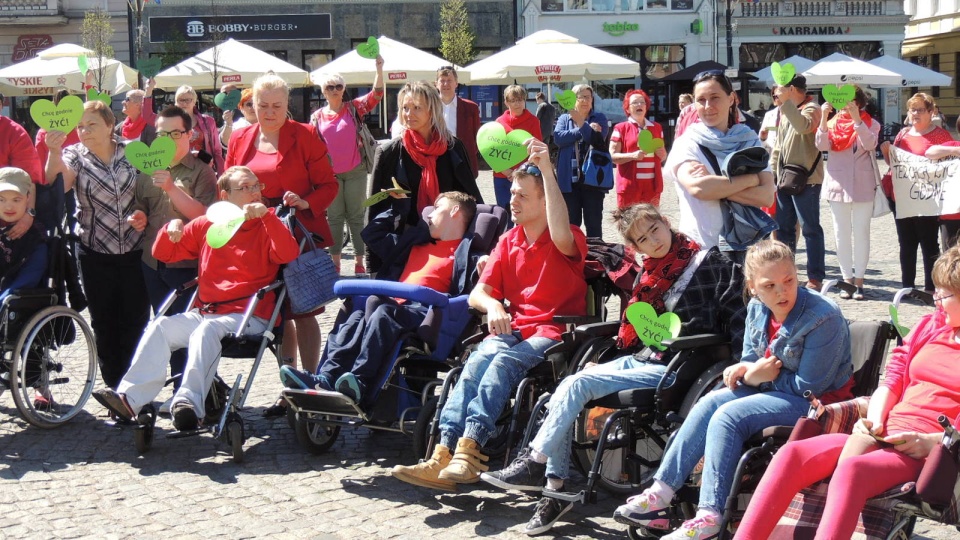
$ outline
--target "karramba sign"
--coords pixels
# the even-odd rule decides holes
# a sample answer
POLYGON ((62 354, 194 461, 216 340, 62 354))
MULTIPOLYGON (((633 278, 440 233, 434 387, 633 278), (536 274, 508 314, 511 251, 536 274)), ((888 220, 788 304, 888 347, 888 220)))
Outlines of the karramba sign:
POLYGON ((157 43, 172 41, 176 36, 191 42, 208 42, 229 38, 246 41, 302 40, 309 39, 332 39, 331 14, 269 14, 267 15, 197 16, 160 16, 148 18, 150 42, 157 43))

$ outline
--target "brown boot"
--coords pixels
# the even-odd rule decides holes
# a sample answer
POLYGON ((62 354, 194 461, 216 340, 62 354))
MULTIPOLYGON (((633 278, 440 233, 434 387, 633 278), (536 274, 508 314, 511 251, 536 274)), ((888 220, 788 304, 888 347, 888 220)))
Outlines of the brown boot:
POLYGON ((402 481, 418 486, 449 491, 456 491, 456 484, 452 481, 438 479, 438 474, 453 460, 449 448, 441 445, 436 445, 431 459, 413 466, 406 466, 396 465, 391 472, 392 476, 402 481))
POLYGON ((461 437, 458 441, 456 451, 449 465, 439 473, 439 479, 461 483, 475 483, 479 481, 481 472, 488 471, 489 466, 482 464, 490 459, 481 453, 478 443, 471 439, 461 437))

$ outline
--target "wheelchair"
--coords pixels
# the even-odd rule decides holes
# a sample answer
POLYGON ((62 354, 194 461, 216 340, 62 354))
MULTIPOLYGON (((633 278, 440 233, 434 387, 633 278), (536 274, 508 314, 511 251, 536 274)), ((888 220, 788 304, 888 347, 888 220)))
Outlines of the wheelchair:
POLYGON ((0 306, 0 394, 9 388, 19 413, 31 425, 45 429, 55 428, 80 414, 92 392, 96 381, 98 367, 96 345, 92 332, 86 320, 75 310, 67 306, 67 296, 80 311, 86 306, 83 295, 66 274, 67 265, 75 263, 65 240, 60 234, 47 237, 48 267, 42 288, 14 290, 0 306))
MULTIPOLYGON (((366 408, 336 391, 286 389, 281 393, 288 404, 288 418, 302 447, 310 453, 321 454, 333 447, 343 427, 363 427, 374 430, 397 432, 412 436, 416 453, 422 453, 426 426, 436 407, 436 390, 441 384, 440 377, 466 358, 467 338, 475 333, 480 324, 479 315, 467 305, 467 294, 452 297, 428 288, 389 281, 362 279, 338 280, 333 291, 345 300, 333 328, 338 328, 355 309, 364 309, 370 298, 375 304, 377 296, 388 296, 417 302, 428 308, 428 313, 420 327, 400 338, 394 345, 390 357, 394 360, 384 363, 372 396, 367 399, 372 405, 366 408)), ((503 208, 479 203, 474 221, 468 234, 473 234, 470 253, 477 255, 490 253, 510 220, 503 208)), ((426 216, 434 209, 428 206, 422 213, 426 216)))

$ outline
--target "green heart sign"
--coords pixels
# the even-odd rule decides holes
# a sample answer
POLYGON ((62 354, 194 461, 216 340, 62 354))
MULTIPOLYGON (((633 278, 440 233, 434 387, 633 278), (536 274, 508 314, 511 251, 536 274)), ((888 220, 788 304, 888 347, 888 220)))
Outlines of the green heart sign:
POLYGON ((661 344, 663 340, 674 338, 678 336, 681 329, 681 322, 679 316, 672 312, 665 312, 658 317, 654 309, 648 302, 636 302, 628 307, 626 311, 626 317, 632 325, 641 341, 647 346, 660 350, 666 350, 661 344))
POLYGON ((899 319, 898 310, 896 306, 890 303, 889 307, 890 321, 897 331, 901 338, 905 337, 909 334, 910 328, 903 326, 899 323, 899 319))
POLYGON ((158 57, 152 57, 150 58, 139 58, 137 61, 137 68, 146 79, 153 78, 161 70, 162 64, 162 59, 158 57))
POLYGON ((112 103, 112 99, 109 92, 100 92, 93 88, 89 88, 87 91, 87 101, 100 101, 104 103, 109 107, 112 103))
POLYGON ((207 230, 206 237, 207 244, 214 249, 218 249, 222 247, 232 238, 242 225, 245 220, 244 210, 231 202, 221 201, 210 206, 206 213, 207 219, 212 223, 211 227, 207 230))
POLYGON ((370 36, 365 43, 360 44, 357 48, 357 52, 361 57, 369 59, 376 59, 380 53, 380 49, 378 41, 374 36, 370 36))
POLYGON ((524 130, 515 129, 508 134, 500 123, 494 121, 483 125, 477 133, 477 142, 481 155, 494 172, 499 173, 520 163, 527 158, 527 149, 523 143, 533 136, 524 130))
POLYGON ((646 154, 653 154, 656 150, 664 147, 664 142, 662 138, 655 138, 651 132, 646 129, 638 133, 638 147, 646 154))
POLYGON ((854 86, 850 84, 845 84, 839 87, 833 84, 826 84, 822 90, 823 97, 827 101, 837 110, 841 109, 848 103, 854 99, 856 90, 854 86))
POLYGON ((781 64, 777 62, 772 62, 771 69, 774 81, 778 85, 785 86, 792 81, 796 74, 795 66, 790 63, 781 64))
POLYGON ((572 90, 564 90, 557 94, 557 101, 564 109, 568 110, 572 110, 576 104, 577 96, 572 90))
POLYGON ((80 70, 81 74, 85 76, 89 69, 88 66, 88 58, 84 55, 78 56, 78 69, 80 70))
POLYGON ((393 193, 409 194, 411 191, 400 188, 392 188, 390 189, 384 190, 374 194, 365 200, 363 204, 364 207, 369 207, 377 204, 387 199, 393 193))
POLYGON ((241 90, 235 89, 228 93, 219 92, 215 97, 214 101, 217 107, 224 111, 230 111, 235 109, 239 104, 241 97, 241 90))
POLYGON ((128 161, 142 172, 149 175, 158 170, 166 169, 170 165, 174 158, 176 151, 176 144, 174 140, 168 137, 157 137, 149 147, 141 141, 135 141, 126 145, 125 150, 125 155, 128 161))
POLYGON ((67 133, 75 128, 83 115, 83 102, 79 96, 65 96, 56 106, 50 99, 41 99, 34 101, 30 108, 30 116, 36 124, 47 131, 59 131, 67 133))

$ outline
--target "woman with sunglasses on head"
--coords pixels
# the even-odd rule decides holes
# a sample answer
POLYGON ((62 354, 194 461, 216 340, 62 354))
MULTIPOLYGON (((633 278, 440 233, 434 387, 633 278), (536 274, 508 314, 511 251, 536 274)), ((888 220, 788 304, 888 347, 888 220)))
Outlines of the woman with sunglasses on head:
POLYGON ((578 84, 571 89, 576 95, 576 103, 573 109, 562 115, 557 120, 554 132, 554 142, 559 148, 557 163, 557 180, 567 205, 570 223, 579 227, 583 222, 588 237, 602 238, 602 225, 603 203, 606 191, 584 186, 582 168, 592 146, 606 152, 605 142, 608 129, 608 122, 605 115, 594 110, 594 92, 591 86, 584 84, 578 84))
POLYGON ((667 158, 666 149, 662 146, 649 154, 639 147, 639 139, 644 131, 649 132, 653 139, 663 141, 662 125, 647 118, 651 102, 649 96, 642 90, 637 89, 628 91, 624 98, 623 107, 628 116, 628 120, 614 126, 609 148, 612 159, 616 165, 615 182, 618 208, 625 208, 635 204, 646 203, 659 207, 661 194, 663 189, 662 164, 667 158))
POLYGON ((351 240, 354 245, 356 274, 367 273, 363 264, 365 249, 361 234, 364 224, 364 211, 363 202, 366 197, 367 181, 367 172, 358 142, 360 125, 356 122, 374 109, 383 97, 383 58, 378 55, 375 61, 377 71, 371 92, 350 101, 343 77, 338 73, 322 74, 318 79, 322 93, 328 104, 314 112, 310 121, 327 145, 339 189, 336 197, 326 211, 334 241, 329 251, 338 271, 340 270, 344 222, 349 226, 351 240))
MULTIPOLYGON (((243 165, 251 169, 263 184, 262 199, 267 206, 282 205, 296 209, 296 219, 309 231, 320 239, 316 244, 322 248, 332 245, 332 235, 326 217, 326 210, 336 196, 339 189, 331 167, 327 147, 313 126, 299 123, 288 118, 289 88, 284 80, 272 73, 260 77, 253 83, 253 100, 258 120, 256 124, 240 129, 231 138, 225 166, 243 165)), ((321 342, 320 330, 316 317, 322 309, 312 313, 291 315, 287 319, 281 353, 282 361, 295 369, 298 350, 304 371, 315 372, 319 361, 321 342)), ((285 401, 281 399, 263 412, 266 417, 280 416, 286 413, 285 401)))
MULTIPOLYGON (((509 133, 515 129, 524 130, 537 140, 543 140, 539 119, 526 109, 526 100, 527 92, 524 87, 517 85, 510 85, 504 91, 504 102, 507 108, 496 121, 504 127, 505 132, 509 133)), ((497 205, 509 209, 511 179, 513 169, 509 168, 494 174, 494 187, 497 205)))
POLYGON ((237 130, 257 123, 256 113, 253 102, 253 92, 252 88, 248 88, 242 90, 238 108, 241 113, 239 118, 234 119, 234 111, 225 111, 223 114, 224 123, 220 131, 220 138, 222 149, 226 152, 228 148, 230 139, 234 130, 237 130))
POLYGON ((192 87, 184 85, 175 90, 175 105, 189 114, 191 118, 192 128, 190 135, 190 143, 191 151, 203 161, 211 166, 217 174, 224 170, 224 160, 219 139, 219 135, 214 118, 199 111, 198 104, 198 95, 192 87))
POLYGON ((693 123, 675 142, 665 166, 665 173, 675 178, 680 210, 679 229, 706 248, 718 246, 724 218, 720 202, 724 199, 756 207, 769 206, 773 203, 776 189, 769 166, 761 172, 728 177, 724 176, 711 165, 709 153, 721 164, 730 153, 761 145, 758 134, 744 124, 737 122, 738 113, 732 82, 721 71, 700 73, 694 80, 694 106, 700 122, 693 123))

